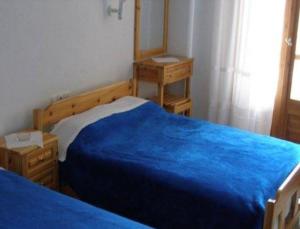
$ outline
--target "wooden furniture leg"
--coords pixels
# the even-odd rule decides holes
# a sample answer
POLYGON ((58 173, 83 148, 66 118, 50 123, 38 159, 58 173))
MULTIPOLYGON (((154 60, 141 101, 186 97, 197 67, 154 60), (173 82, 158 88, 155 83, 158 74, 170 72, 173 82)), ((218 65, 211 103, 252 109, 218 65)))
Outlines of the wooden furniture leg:
POLYGON ((191 108, 187 110, 185 115, 189 117, 191 117, 192 114, 191 109, 191 108))
POLYGON ((0 167, 3 167, 4 169, 8 169, 8 155, 6 150, 2 149, 0 149, 0 167))
POLYGON ((164 85, 162 84, 158 84, 158 102, 160 106, 163 106, 164 102, 164 85))
POLYGON ((137 67, 134 63, 133 78, 133 80, 132 85, 133 83, 132 87, 133 85, 133 96, 134 96, 138 97, 139 91, 138 92, 139 86, 138 76, 137 78, 138 74, 138 71, 137 73, 138 69, 137 67))
POLYGON ((190 78, 186 78, 188 79, 185 79, 184 84, 184 90, 185 98, 190 98, 190 78))

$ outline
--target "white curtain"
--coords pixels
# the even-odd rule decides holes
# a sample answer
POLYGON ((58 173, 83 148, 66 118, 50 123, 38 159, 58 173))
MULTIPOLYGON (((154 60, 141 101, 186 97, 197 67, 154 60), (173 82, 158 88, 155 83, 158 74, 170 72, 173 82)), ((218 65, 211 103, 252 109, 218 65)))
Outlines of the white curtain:
POLYGON ((211 24, 214 29, 214 34, 212 52, 212 65, 210 77, 209 119, 214 122, 231 125, 240 128, 269 135, 271 126, 272 116, 278 78, 279 76, 280 54, 283 28, 284 18, 285 0, 216 0, 216 10, 215 21, 211 24))

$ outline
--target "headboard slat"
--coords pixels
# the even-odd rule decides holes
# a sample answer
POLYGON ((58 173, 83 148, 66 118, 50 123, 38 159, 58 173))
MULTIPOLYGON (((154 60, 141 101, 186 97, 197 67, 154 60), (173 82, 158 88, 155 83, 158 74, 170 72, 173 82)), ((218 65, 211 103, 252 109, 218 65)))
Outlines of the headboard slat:
POLYGON ((35 129, 42 130, 58 122, 63 119, 73 115, 81 113, 90 109, 96 106, 109 103, 119 98, 130 95, 133 95, 133 91, 132 84, 131 80, 129 81, 124 81, 90 91, 50 104, 46 109, 35 109, 33 112, 34 119, 33 120, 35 129))

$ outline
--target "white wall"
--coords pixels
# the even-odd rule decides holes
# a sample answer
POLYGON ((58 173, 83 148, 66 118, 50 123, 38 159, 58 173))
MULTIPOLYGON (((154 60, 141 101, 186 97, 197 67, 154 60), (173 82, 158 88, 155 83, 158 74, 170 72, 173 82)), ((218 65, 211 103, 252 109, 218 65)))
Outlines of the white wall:
MULTIPOLYGON (((74 93, 122 79, 128 79, 132 74, 133 50, 134 9, 134 0, 126 0, 124 7, 124 18, 121 22, 115 17, 108 17, 105 11, 107 4, 111 1, 115 6, 118 0, 53 0, 49 1, 27 0, 0 0, 0 7, 0 135, 11 132, 30 126, 32 117, 31 113, 33 108, 44 106, 49 103, 52 96, 65 91, 74 93)), ((194 73, 192 84, 192 96, 194 105, 193 116, 201 118, 207 118, 208 86, 210 65, 210 51, 212 36, 211 22, 214 17, 214 0, 170 0, 169 53, 180 55, 192 56, 195 58, 194 73)))
POLYGON ((168 52, 171 54, 177 55, 192 56, 192 42, 193 30, 194 22, 193 24, 194 16, 194 10, 195 0, 171 0, 169 8, 169 31, 168 52))
MULTIPOLYGON (((108 17, 105 12, 105 7, 109 0, 0 0, 0 135, 15 131, 30 126, 32 117, 31 112, 33 108, 47 105, 53 95, 64 91, 77 92, 100 85, 131 77, 133 54, 134 4, 133 0, 126 1, 124 5, 124 18, 121 22, 115 17, 108 17)), ((114 5, 117 0, 111 0, 114 5)))
POLYGON ((194 24, 192 48, 192 54, 195 59, 194 68, 194 75, 192 83, 192 88, 193 108, 193 115, 199 118, 206 119, 208 118, 209 90, 209 86, 211 66, 211 51, 213 39, 213 29, 212 25, 214 24, 215 16, 215 1, 219 0, 195 0, 194 17, 194 24))
MULTIPOLYGON (((170 0, 169 11, 169 20, 168 53, 174 55, 187 56, 192 57, 192 51, 191 46, 192 48, 193 24, 193 15, 190 15, 194 12, 192 9, 194 5, 194 0, 184 0, 186 1, 178 0, 170 0)), ((178 94, 183 92, 183 82, 178 82, 180 83, 172 84, 169 88, 172 92, 178 94)))
POLYGON ((211 64, 210 61, 211 60, 210 53, 212 38, 212 20, 214 20, 214 5, 216 0, 170 0, 170 20, 169 43, 169 53, 180 55, 191 56, 195 58, 194 67, 194 72, 192 80, 192 86, 191 86, 193 105, 193 117, 207 119, 208 110, 207 112, 208 105, 209 91, 208 84, 209 86, 209 73, 211 64))

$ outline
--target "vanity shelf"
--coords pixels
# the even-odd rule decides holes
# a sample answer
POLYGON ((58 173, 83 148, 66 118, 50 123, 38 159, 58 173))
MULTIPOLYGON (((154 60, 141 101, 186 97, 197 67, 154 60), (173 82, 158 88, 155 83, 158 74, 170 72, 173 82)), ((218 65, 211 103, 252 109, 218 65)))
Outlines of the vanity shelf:
POLYGON ((153 83, 157 85, 158 92, 157 96, 156 96, 151 99, 164 107, 169 111, 176 113, 181 113, 190 116, 191 114, 191 110, 192 102, 190 98, 190 83, 191 77, 193 73, 193 59, 185 57, 175 57, 180 61, 169 63, 158 63, 152 60, 152 58, 146 60, 140 61, 134 63, 134 83, 135 93, 138 97, 139 91, 139 82, 142 81, 153 83), (184 90, 183 94, 179 96, 170 94, 167 92, 166 87, 171 84, 175 83, 180 81, 184 81, 184 90))
MULTIPOLYGON (((190 98, 185 98, 184 96, 180 96, 167 93, 165 93, 164 96, 164 103, 163 105, 167 111, 172 113, 181 114, 188 116, 191 116, 192 102, 190 98)), ((152 101, 159 103, 159 101, 158 96, 153 96, 155 97, 148 98, 152 101)))

